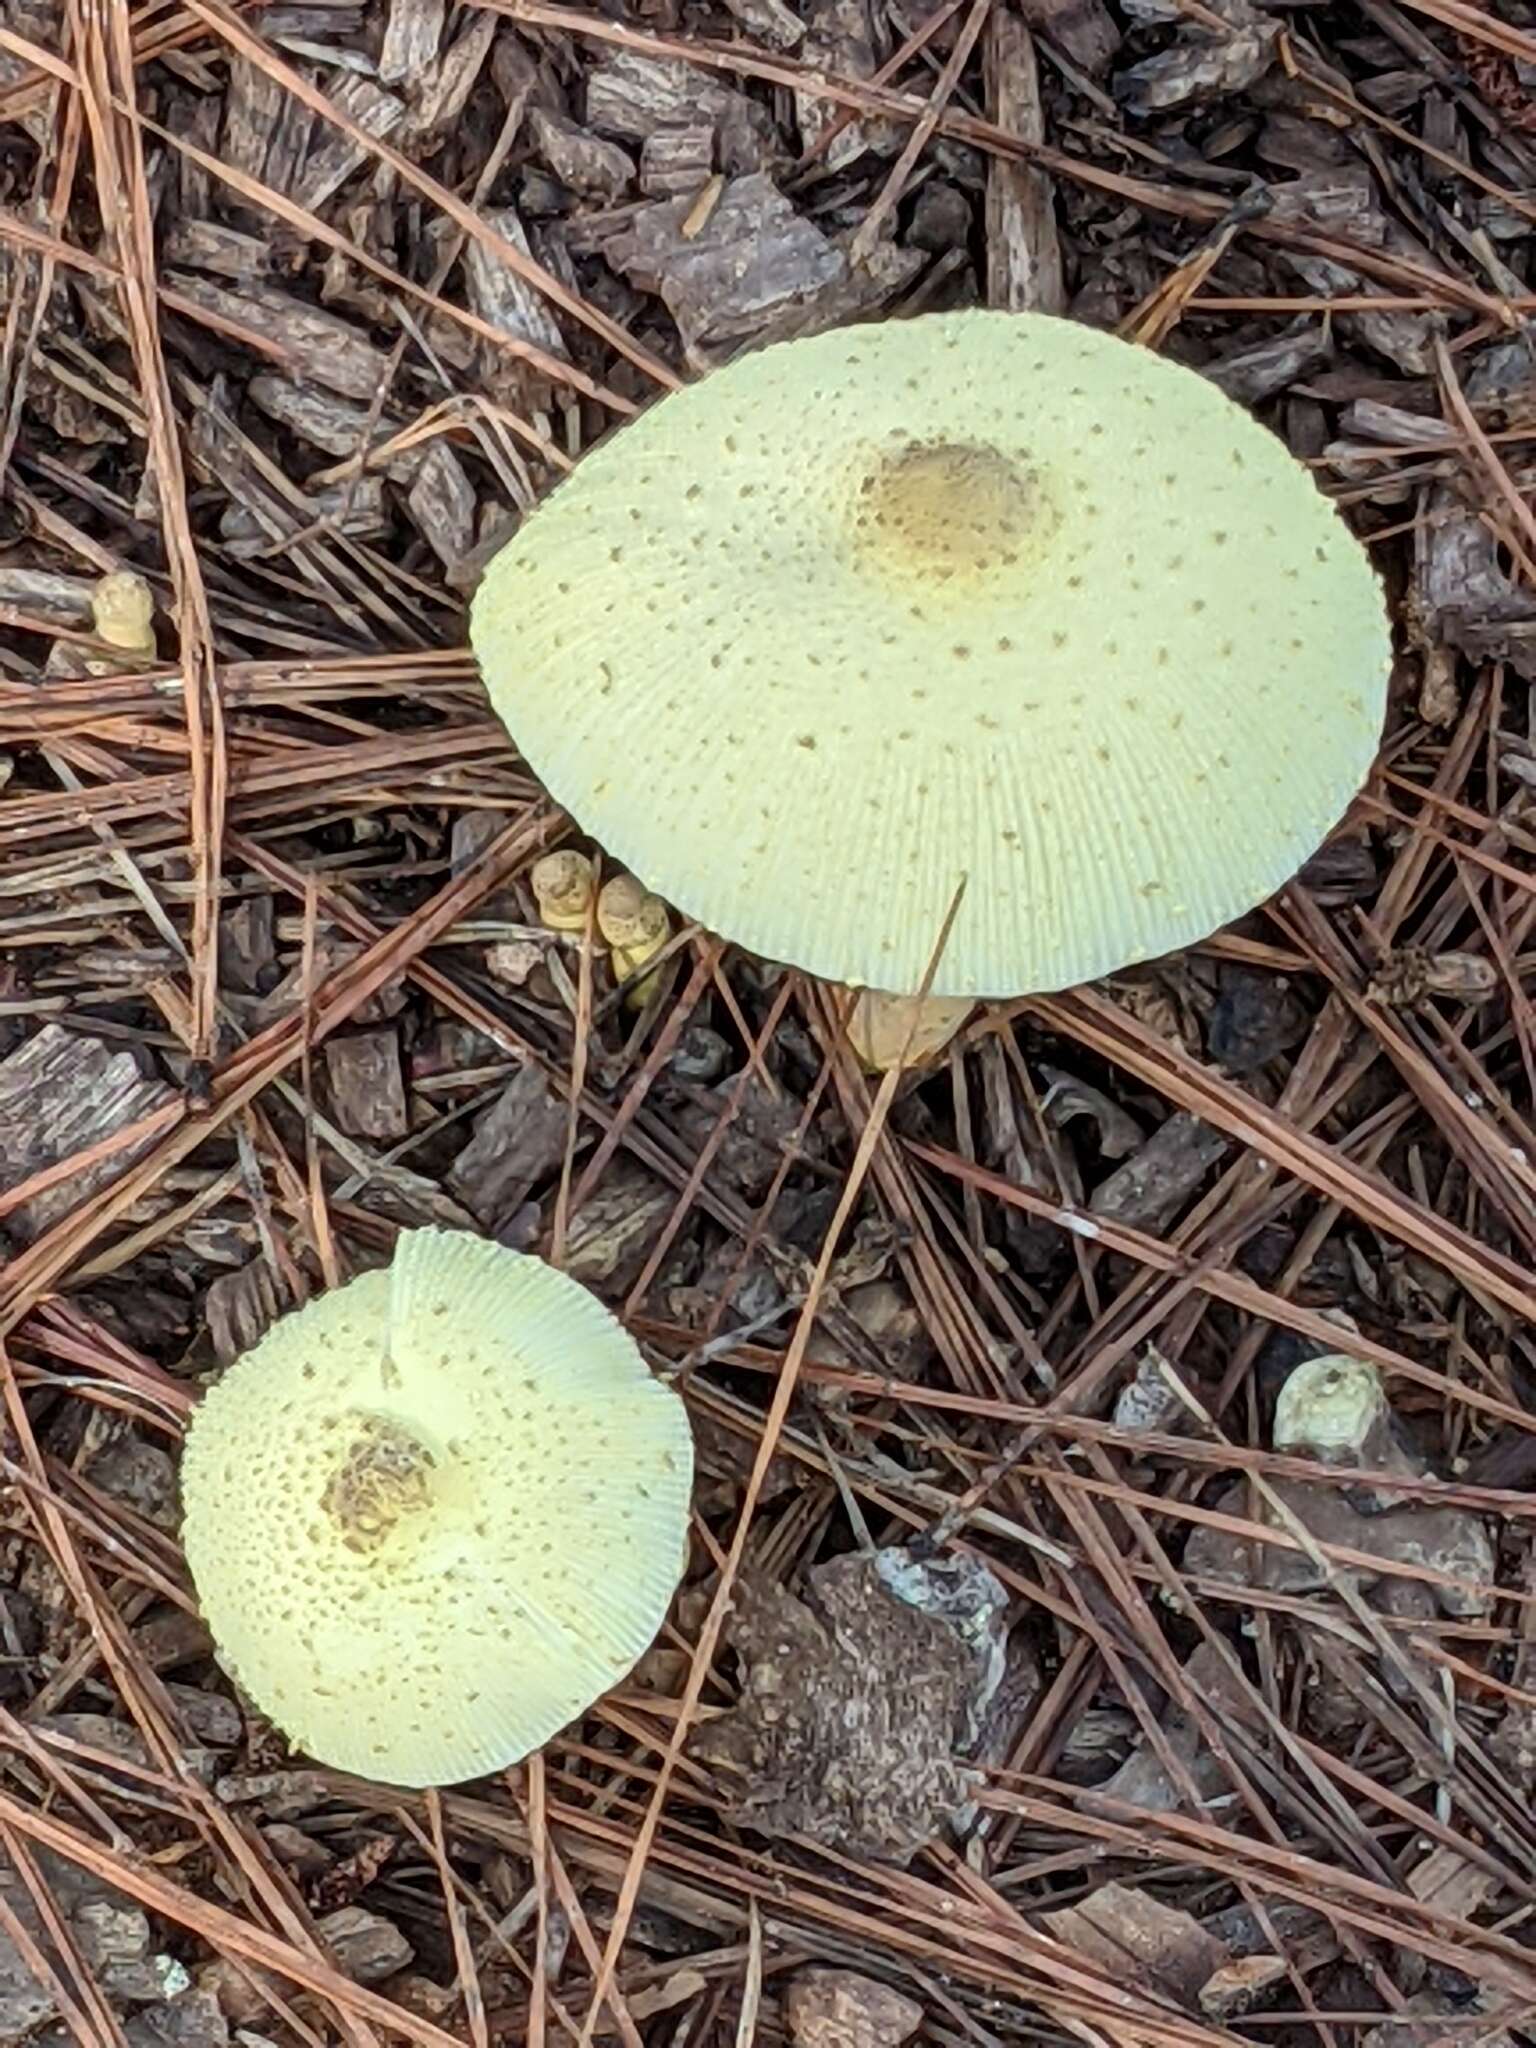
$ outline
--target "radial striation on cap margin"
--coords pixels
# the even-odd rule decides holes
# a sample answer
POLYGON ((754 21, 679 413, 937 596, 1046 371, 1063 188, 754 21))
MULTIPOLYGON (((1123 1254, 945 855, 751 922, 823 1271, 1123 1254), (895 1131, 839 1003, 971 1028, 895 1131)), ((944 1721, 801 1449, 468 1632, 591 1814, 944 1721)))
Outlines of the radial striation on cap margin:
POLYGON ((402 1232, 390 1268, 364 1274, 284 1319, 222 1376, 191 1419, 182 1470, 185 1548, 205 1619, 227 1670, 298 1748, 334 1767, 406 1787, 452 1783, 503 1767, 537 1749, 625 1676, 657 1635, 686 1558, 693 1447, 682 1399, 652 1376, 636 1346, 605 1308, 575 1282, 534 1259, 457 1232, 402 1232))
POLYGON ((958 890, 965 887, 932 992, 992 998, 1064 987, 1202 938, 1268 897, 1317 849, 1369 772, 1383 722, 1391 647, 1382 592, 1362 548, 1284 445, 1201 376, 1116 338, 1049 316, 971 311, 838 331, 765 348, 662 400, 583 460, 491 563, 473 605, 472 635, 493 704, 534 770, 586 831, 689 916, 751 950, 828 978, 906 994, 919 989, 958 890))

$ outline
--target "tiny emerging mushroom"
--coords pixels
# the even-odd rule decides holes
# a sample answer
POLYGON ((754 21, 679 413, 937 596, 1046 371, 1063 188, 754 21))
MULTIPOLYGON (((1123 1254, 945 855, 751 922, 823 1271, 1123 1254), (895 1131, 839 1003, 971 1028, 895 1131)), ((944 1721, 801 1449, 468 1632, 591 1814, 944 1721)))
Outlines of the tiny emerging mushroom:
POLYGON ((154 599, 151 587, 143 575, 127 570, 109 573, 98 580, 91 592, 91 608, 96 637, 108 646, 141 659, 152 659, 157 651, 153 624, 154 599))
POLYGON ((1383 724, 1392 648, 1382 587, 1363 548, 1284 443, 1196 372, 1084 325, 1040 315, 966 309, 823 333, 757 349, 656 404, 581 461, 490 563, 474 600, 471 631, 489 693, 536 773, 581 826, 688 917, 762 956, 853 987, 913 995, 947 930, 930 989, 935 998, 999 998, 1063 988, 1203 939, 1287 882, 1339 820, 1372 764, 1383 724))
POLYGON ((1277 1451, 1301 1453, 1334 1464, 1370 1464, 1370 1451, 1382 1452, 1390 1438, 1390 1409, 1379 1370, 1371 1362, 1344 1354, 1331 1354, 1304 1361, 1290 1372, 1277 1397, 1271 1442, 1277 1451))
POLYGON ((625 1676, 659 1631, 685 1562, 692 1470, 692 1442, 682 1399, 653 1376, 633 1341, 594 1296, 542 1262, 460 1232, 403 1231, 388 1269, 367 1272, 282 1319, 215 1384, 191 1419, 183 1464, 184 1544, 205 1619, 226 1669, 297 1747, 333 1767, 408 1787, 451 1783, 510 1765, 543 1744, 625 1676))
POLYGON ((542 856, 531 869, 529 879, 542 921, 549 930, 580 933, 586 930, 595 884, 595 871, 590 858, 574 849, 562 848, 542 856))
MULTIPOLYGON (((630 874, 612 876, 599 891, 596 916, 599 932, 610 947, 614 978, 627 981, 665 946, 672 933, 666 905, 630 874)), ((632 1007, 642 1007, 655 983, 655 975, 647 975, 632 983, 626 998, 632 1007)))

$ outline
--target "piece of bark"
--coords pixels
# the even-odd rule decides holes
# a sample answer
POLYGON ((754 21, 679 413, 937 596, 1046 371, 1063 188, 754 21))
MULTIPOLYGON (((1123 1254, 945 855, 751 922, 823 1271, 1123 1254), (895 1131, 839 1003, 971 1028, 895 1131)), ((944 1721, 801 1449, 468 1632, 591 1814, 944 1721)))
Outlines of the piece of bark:
POLYGON ((886 1984, 849 1969, 814 1966, 797 1971, 785 1993, 785 2014, 794 2048, 899 2048, 922 2024, 925 2012, 919 2004, 886 1984))
POLYGON ((67 576, 47 571, 10 564, 0 565, 0 604, 59 624, 90 630, 92 625, 92 596, 95 586, 94 579, 67 576))
POLYGON ((1300 1040, 1310 1027, 1310 1015, 1286 976, 1247 967, 1237 962, 1221 962, 1217 1000, 1205 1024, 1208 1056, 1231 1075, 1256 1072, 1300 1040))
POLYGON ((317 1931, 330 1949, 343 1973, 354 1981, 366 1985, 376 1984, 412 1963, 415 1951, 393 1922, 354 1904, 332 1912, 317 1923, 317 1931))
POLYGON ((398 1033, 387 1027, 365 1032, 353 1032, 328 1038, 323 1049, 334 1115, 340 1128, 350 1135, 391 1143, 408 1134, 409 1118, 401 1069, 398 1033))
POLYGON ((184 271, 165 275, 166 288, 205 312, 226 331, 279 360, 285 373, 356 399, 371 400, 387 380, 387 357, 356 327, 333 314, 292 297, 270 285, 253 285, 236 292, 184 271))
POLYGON ((1115 81, 1116 96, 1132 115, 1144 117, 1244 91, 1262 77, 1274 61, 1280 26, 1276 20, 1259 16, 1221 35, 1193 29, 1171 46, 1122 72, 1115 81))
POLYGON ((446 569, 456 569, 475 545, 476 498, 467 471, 445 439, 432 441, 407 495, 408 512, 420 532, 446 569))
MULTIPOLYGON (((1157 1749, 1145 1738, 1126 1760, 1100 1787, 1087 1789, 1079 1796, 1091 1809, 1096 1789, 1111 1799, 1154 1812, 1169 1811, 1185 1803, 1184 1781, 1169 1771, 1157 1749)), ((1160 1720, 1164 1746, 1204 1800, 1230 1787, 1228 1775, 1220 1760, 1208 1747, 1198 1718, 1176 1700, 1171 1700, 1160 1720)), ((1245 1706, 1243 1687, 1213 1645, 1201 1642, 1182 1667, 1190 1693, 1201 1700, 1218 1724, 1238 1719, 1245 1706)))
MULTIPOLYGON (((311 211, 317 211, 369 157, 365 143, 328 123, 322 141, 308 156, 294 186, 293 199, 311 211)), ((347 73, 330 89, 330 101, 368 136, 380 138, 390 135, 399 125, 406 111, 403 101, 382 90, 369 78, 347 73)))
POLYGON ((315 118, 310 108, 286 90, 269 72, 241 56, 231 60, 221 155, 232 166, 286 196, 290 194, 305 157, 315 118))
POLYGON ((746 344, 823 331, 886 299, 921 266, 921 255, 882 242, 855 274, 844 251, 795 210, 766 175, 727 180, 704 222, 688 197, 638 207, 603 247, 606 260, 642 289, 658 293, 676 321, 691 365, 699 371, 714 367, 746 344))
MULTIPOLYGON (((246 393, 263 413, 315 447, 343 460, 352 460, 365 443, 371 449, 389 440, 402 422, 386 412, 376 419, 372 407, 343 398, 335 393, 268 372, 261 372, 251 379, 246 393)), ((403 452, 381 465, 381 473, 398 483, 409 485, 425 453, 418 448, 403 452)))
POLYGON ((729 1814, 740 1824, 770 1835, 800 1835, 849 1854, 903 1864, 946 1827, 959 1824, 970 1801, 973 1780, 963 1760, 973 1749, 1005 1664, 1007 1598, 999 1582, 977 1561, 954 1554, 920 1562, 903 1549, 840 1556, 807 1572, 804 1600, 775 1583, 748 1580, 739 1586, 730 1639, 747 1668, 739 1707, 698 1731, 692 1753, 720 1768, 729 1814))
POLYGON ((378 62, 378 76, 383 85, 412 84, 435 65, 447 13, 446 0, 391 0, 378 62))
MULTIPOLYGON (((154 1997, 157 1987, 150 1962, 151 1930, 148 1919, 130 1900, 42 1845, 29 1845, 53 1906, 99 1985, 110 1994, 154 1997)), ((57 2015, 52 1992, 34 1973, 12 1935, 0 1928, 0 2044, 19 2043, 57 2015)), ((30 1890, 10 1859, 0 1854, 0 1899, 52 1966, 56 1981, 69 1982, 71 1977, 30 1890)))
POLYGON ((1045 36, 1075 65, 1093 78, 1104 77, 1123 40, 1111 11, 1099 0, 1018 0, 1019 13, 1029 29, 1045 36))
POLYGON ((126 1505, 152 1525, 174 1532, 179 1520, 175 1463, 164 1449, 128 1428, 84 1459, 80 1470, 93 1487, 126 1505))
POLYGON ((567 1103, 556 1095, 541 1070, 530 1062, 515 1074, 496 1101, 476 1119, 472 1138, 457 1156, 446 1178, 447 1191, 477 1217, 482 1226, 493 1233, 513 1215, 535 1187, 553 1173, 564 1158, 569 1116, 567 1103))
MULTIPOLYGON (((801 60, 812 69, 855 80, 869 79, 878 68, 883 54, 870 0, 809 0, 801 60)), ((854 116, 831 140, 821 158, 830 170, 843 169, 869 151, 892 156, 906 137, 894 123, 878 117, 854 116)), ((813 92, 795 93, 795 110, 804 149, 812 148, 847 109, 813 92)))
MULTIPOLYGON (((1412 1504, 1375 1513, 1361 1513, 1342 1488, 1274 1478, 1261 1498, 1253 1500, 1246 1480, 1237 1484, 1213 1503, 1220 1512, 1277 1528, 1290 1538, 1294 1521, 1325 1549, 1342 1549, 1451 1577, 1463 1583, 1447 1586, 1426 1582, 1436 1604, 1447 1614, 1475 1619, 1486 1613, 1493 1598, 1493 1553, 1483 1520, 1462 1509, 1412 1504)), ((1316 1593, 1343 1577, 1368 1592, 1381 1577, 1369 1566, 1315 1559, 1310 1549, 1250 1539, 1211 1524, 1200 1524, 1190 1533, 1183 1564, 1188 1576, 1292 1594, 1316 1593)), ((1394 1575, 1388 1585, 1412 1584, 1394 1575)))
POLYGON ((646 195, 657 199, 698 194, 712 173, 715 142, 714 127, 705 121, 689 125, 659 129, 645 138, 640 150, 639 186, 646 195))
POLYGON ((472 12, 441 58, 416 85, 414 95, 396 141, 410 153, 429 149, 459 121, 495 43, 499 19, 493 12, 472 12))
POLYGON ((1154 1133, 1145 1146, 1094 1188, 1088 1205, 1092 1213, 1144 1230, 1157 1231, 1169 1222, 1209 1172, 1229 1151, 1231 1142, 1203 1121, 1178 1110, 1154 1133))
POLYGON ((785 0, 724 0, 728 10, 756 40, 781 49, 792 49, 804 39, 805 25, 785 0))
POLYGON ((560 182, 581 197, 609 203, 616 202, 634 181, 637 169, 633 158, 620 145, 583 128, 563 114, 535 105, 528 116, 529 128, 537 149, 560 182))
POLYGON ((223 989, 256 996, 276 978, 275 923, 274 899, 269 893, 242 899, 221 918, 218 937, 220 985, 223 989))
POLYGON ((162 262, 171 267, 187 266, 219 275, 239 283, 264 278, 273 268, 273 247, 271 238, 247 234, 224 223, 208 219, 182 219, 173 223, 164 240, 162 262))
POLYGON ((1109 1975, 1118 1986, 1128 1984, 1172 2000, 1188 2011, 1198 2010, 1201 1989, 1229 1956, 1225 1947, 1188 1912, 1162 1903, 1141 1890, 1113 1881, 1097 1888, 1079 1903, 1041 1916, 1039 1924, 1056 1940, 1109 1975))
POLYGON ((1499 542, 1479 512, 1451 485, 1435 487, 1428 495, 1414 534, 1413 597, 1414 617, 1425 634, 1477 659, 1507 659, 1527 681, 1536 675, 1536 606, 1523 586, 1516 583, 1503 566, 1499 542))
MULTIPOLYGON (((1049 175, 1037 167, 995 155, 988 159, 986 195, 987 303, 1000 309, 1060 314, 1066 311, 1067 297, 1055 214, 1054 187, 1049 175)), ((994 6, 988 22, 984 51, 988 99, 993 123, 1027 143, 1043 143, 1045 126, 1034 40, 1023 20, 1003 6, 994 6)))
POLYGON ((591 127, 625 141, 641 142, 657 129, 709 120, 721 140, 723 170, 744 174, 781 160, 785 153, 768 111, 694 66, 673 58, 656 58, 628 50, 612 50, 588 73, 586 114, 591 127))
MULTIPOLYGON (((0 1193, 16 1187, 39 1171, 61 1163, 174 1100, 174 1092, 161 1080, 145 1077, 131 1052, 49 1023, 0 1063, 0 1193)), ((152 1133, 110 1156, 79 1169, 17 1208, 5 1220, 6 1234, 18 1243, 28 1243, 76 1206, 120 1177, 156 1141, 152 1133)))
MULTIPOLYGON (((465 270, 470 307, 480 317, 505 333, 558 357, 569 354, 560 326, 547 301, 537 288, 508 267, 493 250, 472 238, 466 249, 465 270)), ((532 254, 524 225, 517 210, 510 206, 485 212, 485 220, 503 238, 524 254, 532 254)))
MULTIPOLYGON (((1438 314, 1392 311, 1344 312, 1336 315, 1341 331, 1395 364, 1404 375, 1415 377, 1432 375, 1435 360, 1434 342, 1444 331, 1444 321, 1438 314)), ((1369 292, 1373 288, 1361 274, 1329 259, 1286 251, 1283 258, 1314 292, 1325 298, 1345 297, 1369 292)))
POLYGON ((620 1158, 607 1169, 598 1188, 573 1212, 566 1250, 565 1271, 610 1301, 618 1299, 636 1282, 676 1203, 675 1192, 635 1161, 620 1158))
MULTIPOLYGON (((307 970, 308 990, 317 989, 330 976, 358 957, 363 949, 360 944, 326 928, 317 936, 307 970)), ((287 972, 253 1010, 260 1029, 286 1015, 306 994, 306 963, 301 953, 287 972)), ((353 1012, 351 1021, 359 1025, 385 1022, 399 1015, 406 1003, 404 974, 391 977, 369 996, 353 1012)))
POLYGON ((277 541, 321 525, 337 533, 377 539, 389 530, 382 475, 362 475, 302 495, 296 502, 273 498, 265 500, 259 513, 249 505, 231 501, 220 518, 219 535, 235 559, 250 559, 269 553, 277 541))
POLYGON ((246 1350, 252 1349, 287 1306, 266 1258, 256 1258, 235 1272, 222 1275, 210 1285, 204 1304, 204 1322, 217 1363, 227 1365, 246 1350))
POLYGON ((1230 397, 1246 406, 1255 406, 1287 388, 1331 356, 1333 347, 1323 325, 1303 318, 1279 334, 1204 366, 1203 374, 1230 397))

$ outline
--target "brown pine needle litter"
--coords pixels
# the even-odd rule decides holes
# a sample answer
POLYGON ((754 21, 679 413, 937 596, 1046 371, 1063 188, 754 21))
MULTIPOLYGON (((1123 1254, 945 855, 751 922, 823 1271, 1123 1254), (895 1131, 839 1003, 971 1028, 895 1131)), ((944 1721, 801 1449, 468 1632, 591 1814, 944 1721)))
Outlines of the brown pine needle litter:
MULTIPOLYGON (((0 2043, 177 2044, 895 2044, 1516 2044, 1536 2015, 1536 1135, 1536 590, 1534 583, 1536 16, 1516 1, 720 0, 587 10, 548 0, 0 0, 0 2043), (592 910, 620 866, 553 805, 489 708, 465 640, 467 602, 519 519, 632 414, 765 341, 973 306, 1063 314, 1159 348, 1257 415, 1337 502, 1384 579, 1397 652, 1382 752, 1347 821, 1277 898, 1186 952, 1066 991, 983 1005, 919 1067, 870 1073, 849 1042, 852 994, 729 949, 669 906, 634 957, 592 910), (289 1751, 215 1657, 180 1547, 179 1440, 205 1386, 283 1316, 425 1229, 471 1232, 554 1261, 608 1306, 688 1407, 696 1464, 684 1584, 640 1664, 526 1763, 439 1792, 351 1778, 289 1751), (1363 1359, 1387 1392, 1358 1445, 1272 1447, 1276 1395, 1298 1363, 1363 1359), (581 855, 580 915, 546 917, 535 866, 581 855), (864 1854, 855 1822, 921 1844, 906 1860, 864 1854)), ((773 829, 771 781, 741 800, 773 829)))

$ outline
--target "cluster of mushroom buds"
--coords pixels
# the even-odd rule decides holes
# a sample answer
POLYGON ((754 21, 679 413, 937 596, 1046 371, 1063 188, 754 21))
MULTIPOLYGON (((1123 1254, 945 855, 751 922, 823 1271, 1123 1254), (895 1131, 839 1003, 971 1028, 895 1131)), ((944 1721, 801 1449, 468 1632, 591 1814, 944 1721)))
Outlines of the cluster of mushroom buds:
POLYGON ((630 874, 613 875, 599 887, 594 862, 575 849, 561 849, 541 857, 530 872, 530 881, 541 919, 549 930, 561 933, 585 933, 593 923, 608 949, 615 981, 626 985, 626 1003, 642 1009, 655 985, 655 974, 641 975, 639 971, 665 947, 673 933, 666 905, 630 874))

